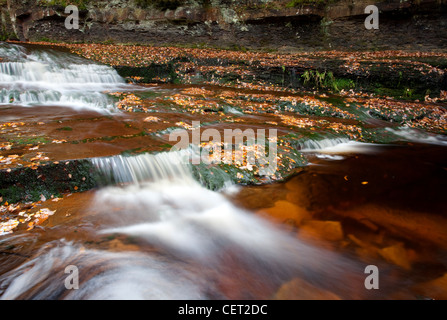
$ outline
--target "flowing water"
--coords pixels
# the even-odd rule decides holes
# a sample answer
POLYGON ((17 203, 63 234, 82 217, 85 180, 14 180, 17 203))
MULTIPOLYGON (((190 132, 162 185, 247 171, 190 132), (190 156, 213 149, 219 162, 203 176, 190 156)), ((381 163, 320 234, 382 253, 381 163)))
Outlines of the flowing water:
POLYGON ((0 56, 5 58, 0 64, 0 103, 27 106, 65 106, 77 109, 89 109, 104 112, 110 112, 115 111, 113 100, 102 91, 109 90, 126 89, 125 81, 111 67, 92 63, 87 60, 65 53, 48 50, 33 50, 29 52, 23 46, 3 44, 0 48, 0 56))
POLYGON ((275 225, 249 212, 237 207, 222 194, 205 189, 193 177, 187 165, 183 165, 182 153, 166 153, 155 156, 144 155, 126 159, 119 157, 96 159, 91 160, 106 174, 114 173, 117 180, 123 182, 124 186, 110 186, 97 191, 90 205, 97 211, 93 216, 84 218, 83 224, 92 223, 96 226, 94 234, 121 238, 125 242, 132 238, 138 245, 138 249, 113 252, 92 248, 68 239, 50 241, 41 247, 29 260, 1 276, 3 299, 179 299, 234 298, 267 298, 274 293, 273 289, 296 274, 307 275, 309 281, 324 286, 329 286, 337 278, 349 277, 354 278, 359 266, 349 259, 313 246, 294 237, 275 225), (64 269, 71 264, 80 269, 82 282, 79 290, 68 292, 64 286, 64 269), (229 277, 236 288, 226 288, 229 277))
MULTIPOLYGON (((58 212, 45 227, 0 236, 0 299, 205 299, 338 298, 345 299, 429 297, 431 292, 417 286, 440 276, 447 270, 445 258, 445 165, 445 141, 441 136, 420 137, 415 130, 389 129, 415 143, 410 146, 375 145, 351 141, 345 137, 301 142, 301 151, 309 156, 310 164, 302 173, 285 182, 263 186, 241 187, 228 182, 223 190, 211 191, 197 182, 187 161, 188 152, 168 152, 151 155, 95 157, 90 160, 107 183, 94 191, 71 195, 60 202, 46 203, 58 212), (294 211, 311 216, 314 222, 341 221, 344 227, 344 237, 335 243, 302 231, 297 233, 296 226, 274 218, 294 211), (364 269, 369 264, 379 265, 381 272, 381 290, 366 290, 364 269), (67 266, 75 266, 79 271, 79 290, 66 290, 67 266), (414 264, 409 270, 400 258, 400 251, 392 255, 380 248, 398 248, 404 244, 406 259, 414 264), (363 245, 352 248, 352 241, 363 245), (407 233, 399 231, 403 224, 407 233)), ((146 90, 127 85, 112 68, 94 63, 66 53, 46 50, 28 50, 21 46, 3 44, 0 48, 0 103, 24 108, 56 106, 78 111, 86 109, 100 113, 118 113, 113 99, 105 91, 146 90)))

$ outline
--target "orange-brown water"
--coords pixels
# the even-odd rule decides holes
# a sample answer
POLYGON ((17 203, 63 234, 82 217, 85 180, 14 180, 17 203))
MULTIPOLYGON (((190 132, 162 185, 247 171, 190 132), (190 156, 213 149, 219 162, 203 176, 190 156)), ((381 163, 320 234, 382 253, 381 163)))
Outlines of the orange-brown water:
MULTIPOLYGON (((40 205, 57 213, 33 231, 18 231, 11 235, 2 237, 0 262, 2 275, 28 261, 34 266, 48 259, 46 247, 67 247, 70 251, 69 258, 58 258, 54 250, 51 257, 59 262, 79 263, 89 274, 81 273, 81 285, 90 286, 95 277, 107 284, 119 275, 111 271, 111 279, 102 278, 101 269, 108 270, 122 263, 127 268, 126 260, 151 258, 157 261, 141 262, 149 271, 153 263, 162 270, 170 269, 164 276, 159 289, 170 298, 169 286, 177 283, 171 271, 178 268, 186 272, 184 281, 194 283, 198 296, 203 298, 260 299, 278 298, 283 299, 392 299, 445 298, 445 247, 447 232, 443 194, 445 190, 445 155, 441 147, 416 145, 408 147, 382 147, 376 154, 351 156, 341 161, 315 160, 314 164, 286 182, 262 186, 243 187, 223 195, 236 207, 219 198, 224 205, 214 219, 203 223, 217 223, 223 234, 229 233, 241 241, 258 241, 262 238, 242 237, 251 233, 250 227, 260 228, 258 218, 269 223, 265 230, 265 251, 275 240, 279 245, 277 254, 255 254, 256 248, 246 249, 220 235, 204 232, 199 240, 202 244, 215 237, 212 248, 219 251, 206 258, 181 248, 174 249, 162 241, 140 235, 99 232, 106 227, 153 221, 146 216, 151 210, 138 201, 138 192, 116 194, 117 200, 106 206, 98 199, 103 191, 99 190, 66 196, 59 202, 48 201, 40 205), (369 264, 378 265, 380 272, 380 289, 369 291, 364 288, 364 268, 369 264), (235 213, 235 220, 227 224, 219 219, 235 213), (120 254, 106 258, 109 252, 120 254)), ((191 212, 201 212, 204 199, 188 199, 188 191, 181 186, 170 186, 162 192, 157 187, 149 193, 140 195, 168 197, 169 192, 177 193, 173 198, 180 197, 185 207, 192 206, 191 212)), ((63 265, 53 262, 54 269, 43 283, 63 281, 63 265)), ((68 290, 60 292, 46 292, 50 298, 70 298, 68 290)), ((37 291, 29 289, 19 293, 21 298, 36 297, 37 291)), ((199 221, 185 221, 181 228, 189 228, 199 221)), ((249 246, 262 247, 262 243, 244 243, 249 246)), ((198 241, 187 236, 183 241, 198 241)), ((167 201, 165 205, 175 207, 174 203, 167 201)), ((201 196, 206 197, 211 195, 205 191, 201 196)))
MULTIPOLYGON (((187 171, 177 177, 121 187, 105 187, 82 193, 64 194, 62 199, 46 199, 15 210, 19 220, 21 210, 27 213, 45 209, 55 213, 32 227, 25 220, 10 234, 0 235, 0 299, 126 299, 447 299, 447 271, 446 248, 447 233, 446 202, 447 160, 444 143, 426 144, 406 141, 387 145, 363 145, 364 150, 354 149, 340 154, 313 152, 306 153, 309 164, 297 170, 295 175, 286 181, 258 186, 231 186, 219 192, 210 191, 194 181, 187 171), (379 290, 365 289, 365 267, 376 265, 379 271, 379 290), (65 287, 67 265, 79 268, 79 290, 73 291, 65 287)), ((322 130, 312 124, 333 125, 336 130, 349 130, 361 125, 359 120, 287 112, 279 113, 274 100, 259 103, 235 98, 234 94, 259 97, 257 91, 209 87, 163 86, 155 89, 157 95, 141 102, 141 112, 104 113, 93 110, 47 105, 24 106, 7 104, 0 106, 2 156, 11 163, 2 163, 2 170, 30 164, 39 153, 48 157, 50 161, 112 156, 125 152, 168 151, 171 145, 166 133, 151 135, 164 130, 199 121, 220 132, 228 128, 277 128, 280 136, 306 127, 307 133, 322 130), (247 113, 242 115, 209 109, 222 101, 238 106, 247 113), (198 89, 208 92, 210 96, 193 93, 198 89)), ((367 118, 363 127, 396 127, 385 121, 367 118)), ((134 96, 128 95, 123 110, 135 112, 134 96)), ((160 165, 173 166, 169 161, 160 165)))

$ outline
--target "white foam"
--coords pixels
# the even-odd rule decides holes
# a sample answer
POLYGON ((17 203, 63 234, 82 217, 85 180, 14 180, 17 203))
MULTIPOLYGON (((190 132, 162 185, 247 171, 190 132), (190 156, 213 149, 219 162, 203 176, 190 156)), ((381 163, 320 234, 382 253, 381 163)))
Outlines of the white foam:
POLYGON ((123 187, 110 187, 100 190, 97 194, 95 206, 109 218, 111 227, 105 229, 101 232, 107 234, 120 233, 138 237, 152 244, 162 247, 179 255, 197 259, 210 264, 225 246, 234 246, 263 261, 280 261, 286 265, 292 262, 283 259, 296 250, 302 250, 311 255, 311 250, 296 239, 284 233, 276 226, 257 216, 235 207, 223 194, 206 189, 193 179, 192 173, 184 162, 182 151, 165 153, 155 155, 141 155, 133 157, 115 157, 93 161, 107 173, 116 177, 119 182, 132 181, 130 185, 123 187))
POLYGON ((331 252, 313 246, 288 233, 279 226, 259 216, 236 207, 224 195, 204 188, 192 178, 191 174, 178 159, 179 154, 173 153, 147 157, 136 157, 132 160, 115 158, 109 162, 102 160, 96 163, 110 174, 118 173, 119 180, 134 182, 124 187, 108 187, 98 191, 92 206, 96 212, 95 216, 101 223, 100 234, 118 234, 127 235, 161 251, 162 255, 151 252, 111 252, 81 248, 71 243, 63 243, 49 250, 44 249, 26 263, 0 277, 0 292, 2 299, 32 298, 39 299, 205 299, 209 292, 225 298, 225 293, 216 285, 216 276, 224 275, 243 282, 248 280, 233 271, 234 263, 247 268, 255 281, 262 283, 273 281, 278 284, 288 281, 295 273, 326 285, 343 278, 345 272, 354 273, 357 267, 352 262, 331 252), (66 275, 63 271, 68 264, 79 267, 81 283, 78 290, 66 291, 63 286, 66 275))
POLYGON ((189 160, 190 150, 183 150, 183 151, 159 153, 155 155, 151 154, 142 154, 130 157, 122 156, 117 156, 101 158, 95 158, 91 159, 92 163, 105 175, 112 178, 116 183, 132 183, 135 185, 151 181, 156 182, 162 182, 173 179, 178 183, 182 183, 195 184, 189 165, 189 160))
POLYGON ((340 160, 344 160, 345 158, 345 157, 337 155, 323 154, 317 154, 316 157, 320 159, 331 160, 336 160, 334 161, 340 160))
POLYGON ((397 129, 387 128, 386 130, 402 138, 407 141, 411 141, 428 144, 445 145, 447 146, 447 139, 445 136, 427 133, 419 130, 406 127, 401 127, 397 129))
POLYGON ((301 143, 301 152, 332 154, 369 153, 374 151, 374 147, 378 145, 368 143, 364 143, 350 140, 346 138, 332 138, 334 139, 326 138, 328 139, 316 140, 308 140, 301 143))
POLYGON ((106 91, 115 91, 132 90, 132 86, 126 84, 123 78, 112 68, 108 66, 94 63, 76 56, 61 52, 46 51, 34 51, 28 54, 22 46, 0 44, 0 56, 7 60, 0 63, 0 103, 24 106, 57 106, 70 107, 76 109, 89 109, 101 112, 108 112, 117 111, 112 98, 102 92, 106 91))
POLYGON ((205 299, 205 291, 200 280, 192 277, 191 273, 164 261, 159 257, 144 254, 136 252, 110 252, 98 250, 86 249, 74 244, 63 241, 50 244, 52 248, 42 250, 34 257, 16 269, 0 276, 0 283, 6 288, 0 298, 2 300, 9 300, 22 298, 29 299, 47 299, 88 300, 132 300, 139 299, 152 300, 205 299), (66 290, 65 282, 69 274, 65 273, 66 266, 77 266, 80 284, 77 290, 66 290))

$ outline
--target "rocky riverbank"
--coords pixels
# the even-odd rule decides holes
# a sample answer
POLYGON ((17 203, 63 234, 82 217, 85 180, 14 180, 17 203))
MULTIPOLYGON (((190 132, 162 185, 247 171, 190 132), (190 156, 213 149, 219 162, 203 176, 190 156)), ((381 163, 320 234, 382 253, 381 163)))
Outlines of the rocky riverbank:
MULTIPOLYGON (((85 58, 112 66, 130 82, 149 89, 135 92, 106 92, 121 116, 99 115, 93 112, 67 112, 60 108, 3 106, 3 113, 8 120, 2 123, 1 158, 3 202, 36 201, 42 195, 47 198, 66 192, 82 191, 95 187, 92 164, 87 161, 68 170, 65 164, 86 158, 168 151, 176 144, 170 140, 170 134, 177 130, 186 130, 190 135, 194 131, 193 120, 201 123, 200 133, 207 129, 217 129, 222 136, 225 129, 239 128, 248 129, 278 130, 277 174, 267 180, 260 177, 258 167, 251 168, 242 162, 237 165, 198 166, 194 169, 196 177, 211 189, 220 189, 227 180, 242 184, 256 184, 283 180, 307 164, 306 158, 300 151, 312 142, 323 146, 325 139, 342 142, 353 141, 378 144, 407 141, 428 141, 446 133, 446 54, 397 51, 350 53, 336 51, 316 53, 284 54, 167 47, 40 43, 26 45, 31 50, 51 50, 64 53, 68 50, 85 58), (46 183, 47 170, 51 175, 57 183, 46 183), (42 164, 49 167, 37 170, 42 164)), ((201 140, 202 147, 216 147, 201 140)))
POLYGON ((65 1, 59 0, 49 1, 10 0, 2 1, 1 16, 3 39, 19 39, 23 41, 54 41, 126 43, 160 45, 181 45, 247 49, 279 50, 284 52, 310 50, 395 50, 444 51, 447 46, 447 35, 439 30, 445 29, 447 22, 447 7, 444 1, 427 0, 409 1, 390 0, 373 2, 364 0, 359 1, 345 0, 318 1, 314 0, 261 0, 239 1, 217 0, 137 0, 91 1, 87 0, 65 1), (64 25, 65 18, 69 15, 63 11, 68 4, 76 4, 80 10, 80 30, 67 30, 64 25), (380 25, 378 30, 367 30, 363 24, 368 14, 364 13, 366 6, 375 4, 380 9, 380 25))

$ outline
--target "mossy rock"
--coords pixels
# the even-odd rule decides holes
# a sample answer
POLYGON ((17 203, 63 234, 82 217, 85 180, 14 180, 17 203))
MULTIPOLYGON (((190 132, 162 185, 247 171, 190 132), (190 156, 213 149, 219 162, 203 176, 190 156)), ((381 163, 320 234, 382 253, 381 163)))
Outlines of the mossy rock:
POLYGON ((42 194, 47 198, 59 195, 66 192, 80 192, 90 190, 96 186, 96 180, 94 176, 94 170, 89 160, 73 160, 64 162, 41 164, 35 169, 28 167, 13 168, 10 172, 3 170, 0 171, 0 194, 3 198, 3 202, 13 203, 20 202, 32 202, 40 200, 42 194))

